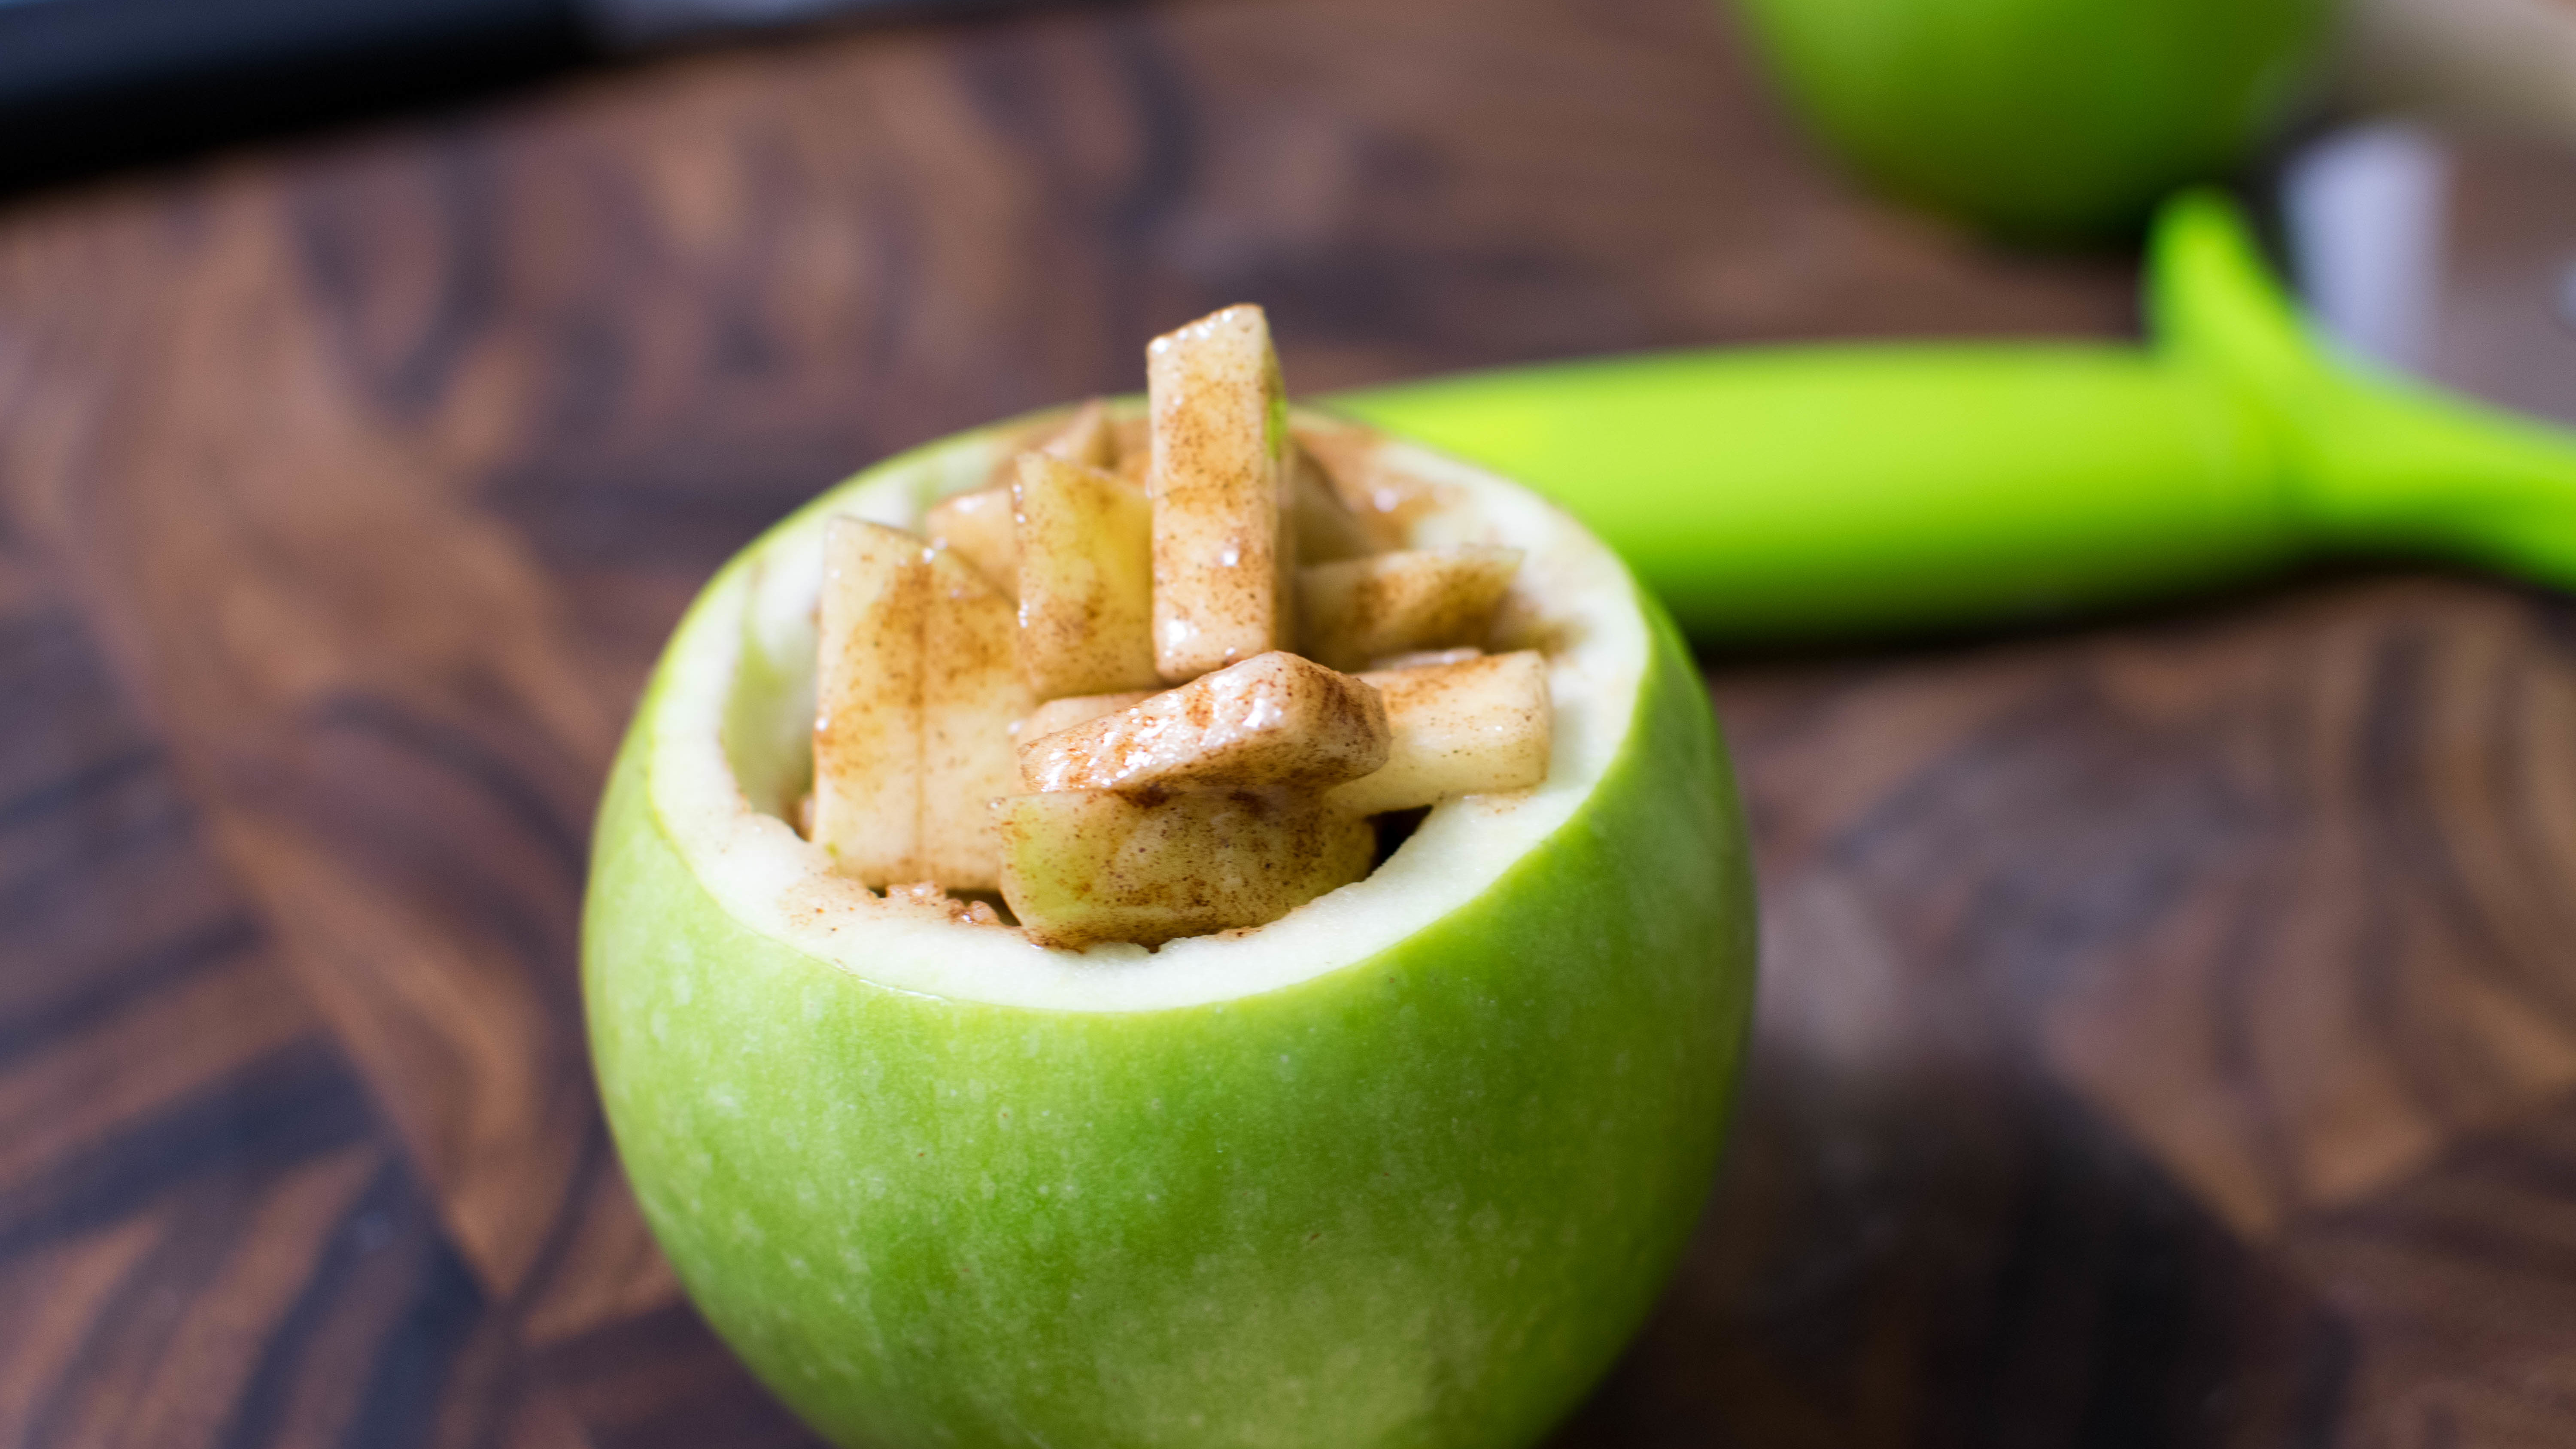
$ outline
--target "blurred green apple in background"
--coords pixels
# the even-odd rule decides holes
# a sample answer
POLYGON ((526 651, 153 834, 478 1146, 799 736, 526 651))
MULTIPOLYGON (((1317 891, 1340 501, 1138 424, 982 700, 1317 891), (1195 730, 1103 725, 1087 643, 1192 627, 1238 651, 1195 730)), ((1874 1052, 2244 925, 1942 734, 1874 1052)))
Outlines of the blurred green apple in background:
POLYGON ((2227 176, 2307 98, 2336 14, 2335 0, 1740 0, 1742 13, 1803 116, 1844 158, 1885 189, 2011 238, 2046 241, 2105 238, 2140 226, 2156 202, 2180 185, 2227 176))

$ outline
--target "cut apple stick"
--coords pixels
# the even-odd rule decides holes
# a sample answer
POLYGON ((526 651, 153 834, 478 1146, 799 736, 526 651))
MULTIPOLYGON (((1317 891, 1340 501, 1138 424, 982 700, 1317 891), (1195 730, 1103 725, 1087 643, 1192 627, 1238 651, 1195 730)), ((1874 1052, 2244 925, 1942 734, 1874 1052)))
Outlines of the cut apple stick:
POLYGON ((1033 741, 1097 718, 1134 707, 1158 691, 1136 690, 1093 695, 1058 698, 1038 704, 1018 729, 1017 736, 1021 741, 1033 741))
POLYGON ((1149 347, 1154 640, 1160 677, 1174 684, 1287 644, 1291 636, 1293 535, 1282 529, 1289 485, 1284 394, 1264 315, 1258 307, 1236 305, 1155 339, 1149 347))
POLYGON ((1358 669, 1371 660, 1395 654, 1477 643, 1484 637, 1522 559, 1521 549, 1473 545, 1454 548, 1392 552, 1305 568, 1299 574, 1305 654, 1336 669, 1358 669))
POLYGON ((1018 557, 1012 491, 1008 483, 951 496, 929 509, 922 523, 932 544, 950 550, 967 561, 986 582, 1007 597, 1016 597, 1018 557))
POLYGON ((1016 661, 1016 624, 1012 606, 953 554, 883 525, 845 518, 833 520, 826 533, 826 567, 820 603, 812 838, 832 855, 837 869, 873 887, 931 880, 954 890, 994 889, 999 881, 998 847, 988 802, 1018 788, 1009 726, 1031 707, 1016 661))
POLYGON ((1040 453, 1023 454, 1013 488, 1017 521, 1019 655, 1030 688, 1038 700, 1146 688, 1160 684, 1153 640, 1153 569, 1152 512, 1144 495, 1107 472, 1040 453))
POLYGON ((931 571, 922 540, 897 530, 851 518, 834 518, 827 527, 825 571, 820 595, 813 839, 831 855, 838 870, 874 887, 927 877, 921 851, 923 625, 931 603, 931 571))
POLYGON ((1392 735, 1388 762, 1380 770, 1332 790, 1326 799, 1348 812, 1366 815, 1431 805, 1458 796, 1532 788, 1546 780, 1551 747, 1552 717, 1545 658, 1536 651, 1522 651, 1447 664, 1359 675, 1384 699, 1392 735))
POLYGON ((1375 841, 1364 819, 1313 802, 1260 792, 1200 791, 1140 796, 1099 789, 1018 795, 995 805, 1002 842, 1002 894, 1033 942, 1073 950, 1113 940, 1152 947, 1175 938, 1269 923, 1308 901, 1366 873, 1375 841))
POLYGON ((1021 783, 1031 791, 1250 788, 1313 791, 1368 775, 1389 759, 1389 722, 1377 692, 1359 681, 1285 652, 1270 652, 1204 676, 1189 684, 1151 697, 1132 708, 1022 743, 1019 750, 1021 783))
POLYGON ((930 601, 923 623, 921 653, 920 846, 925 878, 953 890, 993 890, 999 886, 999 855, 990 802, 1018 789, 1011 726, 1030 711, 1032 701, 1016 659, 1017 625, 1011 603, 943 549, 927 556, 930 601))

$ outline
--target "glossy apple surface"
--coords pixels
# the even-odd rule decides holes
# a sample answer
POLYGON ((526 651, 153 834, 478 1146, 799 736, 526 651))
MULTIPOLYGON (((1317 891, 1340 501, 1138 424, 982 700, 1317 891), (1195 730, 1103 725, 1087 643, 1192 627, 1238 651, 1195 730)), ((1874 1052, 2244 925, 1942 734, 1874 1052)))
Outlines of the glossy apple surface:
POLYGON ((2225 178, 2305 97, 2334 8, 2327 0, 1740 0, 1739 7, 1803 115, 1847 160, 1888 189, 2012 236, 2048 240, 2105 236, 2140 224, 2159 201, 2180 185, 2225 178))
POLYGON ((809 871, 809 849, 769 813, 797 781, 804 554, 834 509, 901 523, 935 497, 978 482, 1004 446, 994 431, 884 464, 788 521, 718 575, 674 638, 620 756, 598 824, 585 934, 585 988, 596 1067, 619 1151, 653 1229, 705 1316, 783 1400, 840 1443, 900 1446, 1511 1446, 1534 1442, 1591 1387, 1644 1316, 1690 1233, 1718 1159, 1755 977, 1752 893, 1732 780, 1696 669, 1663 618, 1596 542, 1529 495, 1442 459, 1449 505, 1418 529, 1539 540, 1531 586, 1583 601, 1553 619, 1560 725, 1552 782, 1528 799, 1444 804, 1377 874, 1243 936, 1067 956, 977 928, 892 918, 809 871))

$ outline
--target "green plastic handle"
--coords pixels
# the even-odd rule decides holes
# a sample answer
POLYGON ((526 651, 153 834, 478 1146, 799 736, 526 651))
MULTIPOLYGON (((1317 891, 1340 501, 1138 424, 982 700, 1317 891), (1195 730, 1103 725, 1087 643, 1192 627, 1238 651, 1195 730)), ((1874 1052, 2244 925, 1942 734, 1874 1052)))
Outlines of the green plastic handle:
POLYGON ((2438 556, 2576 588, 2576 435, 2471 406, 2331 357, 2319 347, 2261 261, 2240 214, 2220 197, 2193 193, 2170 203, 2158 219, 2149 276, 2152 347, 1992 344, 1743 349, 1665 354, 1484 373, 1343 395, 1329 403, 1366 421, 1490 465, 1555 497, 1618 549, 1694 635, 1713 642, 1762 642, 1911 633, 2060 615, 2240 580, 2322 551, 2438 556))

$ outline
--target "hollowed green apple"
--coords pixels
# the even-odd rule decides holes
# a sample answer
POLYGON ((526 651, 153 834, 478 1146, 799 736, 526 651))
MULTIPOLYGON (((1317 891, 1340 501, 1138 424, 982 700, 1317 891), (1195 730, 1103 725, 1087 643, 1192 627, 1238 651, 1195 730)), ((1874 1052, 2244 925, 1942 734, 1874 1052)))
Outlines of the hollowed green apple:
POLYGON ((839 511, 908 526, 936 498, 982 482, 1014 433, 999 427, 933 446, 865 472, 782 524, 722 571, 685 617, 640 707, 602 806, 585 927, 585 988, 596 1067, 618 1148, 653 1229, 703 1313, 762 1379, 825 1435, 854 1446, 1511 1446, 1535 1440, 1593 1384, 1644 1315, 1689 1234, 1716 1162, 1744 1038, 1754 971, 1753 900, 1731 775, 1696 672, 1669 624, 1603 547, 1534 494, 1401 443, 1386 456, 1432 486, 1412 543, 1497 542, 1528 550, 1511 626, 1548 647, 1557 724, 1549 782, 1529 795, 1450 801, 1371 875, 1256 931, 1076 954, 1043 951, 1007 931, 896 913, 840 878, 779 816, 804 782, 821 521, 839 511))

